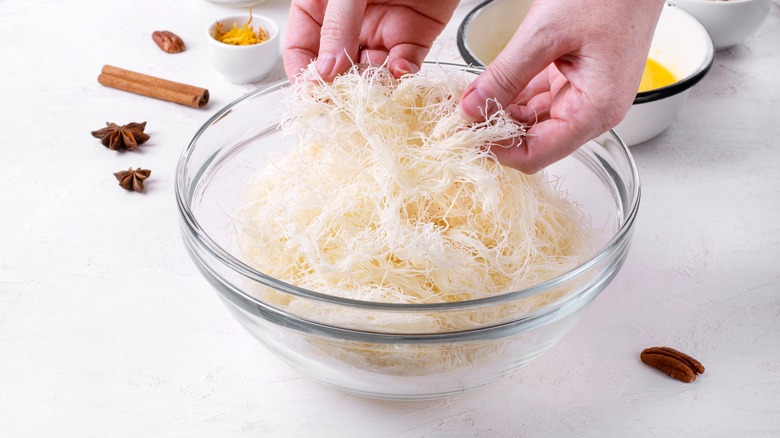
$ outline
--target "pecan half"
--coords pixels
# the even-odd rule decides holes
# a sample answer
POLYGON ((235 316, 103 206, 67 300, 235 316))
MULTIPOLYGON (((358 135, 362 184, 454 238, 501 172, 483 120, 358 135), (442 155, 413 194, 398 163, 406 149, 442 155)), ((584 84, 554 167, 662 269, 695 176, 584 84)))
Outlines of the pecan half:
POLYGON ((700 362, 686 354, 674 349, 667 347, 651 347, 642 351, 640 355, 642 362, 663 372, 676 379, 689 383, 696 379, 696 375, 704 373, 704 367, 700 362))
POLYGON ((177 53, 181 52, 185 49, 185 45, 181 38, 169 31, 153 31, 152 36, 153 40, 161 49, 167 53, 177 53))

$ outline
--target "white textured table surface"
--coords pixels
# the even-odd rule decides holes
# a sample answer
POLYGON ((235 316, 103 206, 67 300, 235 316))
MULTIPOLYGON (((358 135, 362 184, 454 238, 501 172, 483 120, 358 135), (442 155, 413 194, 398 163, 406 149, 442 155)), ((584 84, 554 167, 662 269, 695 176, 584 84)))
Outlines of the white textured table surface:
MULTIPOLYGON (((235 86, 223 82, 206 59, 203 31, 210 20, 236 12, 203 1, 0 0, 0 373, 0 435, 8 437, 211 436, 780 436, 780 8, 777 0, 764 27, 744 44, 718 54, 710 74, 696 87, 671 129, 656 139, 632 149, 643 179, 642 202, 631 254, 619 276, 594 303, 576 328, 559 344, 533 364, 485 388, 445 400, 422 402, 373 401, 345 395, 309 380, 271 355, 234 321, 186 255, 179 234, 173 184, 176 159, 198 127, 223 105, 261 85, 235 86), (207 109, 196 110, 100 87, 95 78, 106 63, 208 88, 213 96, 207 109), (666 344, 690 353, 703 362, 708 370, 693 384, 681 384, 641 364, 637 354, 646 346, 666 344), (137 152, 119 153, 106 149, 88 134, 107 122, 145 121, 152 139, 137 152), (153 170, 144 195, 120 190, 112 172, 139 165, 153 170), (189 46, 179 55, 165 55, 151 41, 150 32, 160 29, 175 31, 189 46)), ((459 21, 477 1, 465 1, 431 53, 431 59, 458 60, 454 37, 459 21)), ((288 4, 270 0, 255 11, 284 22, 288 4)), ((266 82, 283 76, 280 62, 266 82)))

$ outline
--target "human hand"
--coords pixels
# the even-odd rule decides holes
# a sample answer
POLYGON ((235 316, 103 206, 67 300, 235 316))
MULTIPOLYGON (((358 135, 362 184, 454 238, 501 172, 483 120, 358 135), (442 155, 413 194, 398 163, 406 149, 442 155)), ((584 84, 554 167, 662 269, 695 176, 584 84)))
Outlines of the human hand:
POLYGON ((662 0, 613 1, 599 0, 535 0, 527 15, 506 47, 478 78, 464 92, 461 102, 462 113, 467 119, 478 120, 496 109, 490 102, 492 98, 518 120, 532 125, 518 147, 495 146, 491 148, 501 163, 528 173, 534 173, 569 154, 584 143, 618 124, 630 107, 636 95, 652 37, 663 4, 662 0))
POLYGON ((288 28, 283 56, 286 74, 292 80, 316 58, 316 70, 326 81, 330 81, 338 74, 345 72, 355 63, 381 64, 387 60, 386 66, 394 76, 417 72, 435 39, 442 32, 457 6, 458 0, 293 0, 288 20, 288 28))

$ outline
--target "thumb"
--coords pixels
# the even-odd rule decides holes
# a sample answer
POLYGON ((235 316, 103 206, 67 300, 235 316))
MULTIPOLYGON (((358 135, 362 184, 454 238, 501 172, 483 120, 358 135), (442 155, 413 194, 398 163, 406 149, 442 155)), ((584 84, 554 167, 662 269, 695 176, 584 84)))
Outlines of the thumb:
POLYGON ((327 81, 333 80, 335 76, 348 70, 353 62, 357 63, 359 39, 363 17, 366 7, 366 0, 359 1, 349 0, 330 0, 327 4, 321 29, 320 42, 316 66, 318 73, 327 81))
POLYGON ((502 51, 474 81, 466 87, 462 96, 460 106, 462 117, 473 122, 483 120, 489 115, 497 111, 499 106, 505 108, 515 101, 518 96, 535 76, 541 72, 557 58, 558 48, 552 43, 549 31, 542 29, 538 32, 530 29, 533 25, 526 26, 525 20, 510 41, 502 51))

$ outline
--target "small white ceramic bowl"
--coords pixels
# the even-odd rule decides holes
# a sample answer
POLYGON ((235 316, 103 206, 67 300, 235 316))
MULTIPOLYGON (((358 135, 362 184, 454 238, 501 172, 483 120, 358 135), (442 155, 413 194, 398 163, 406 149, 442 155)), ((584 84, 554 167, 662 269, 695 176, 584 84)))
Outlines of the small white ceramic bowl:
MULTIPOLYGON (((614 130, 626 144, 633 145, 649 140, 668 128, 679 111, 691 88, 703 78, 709 70, 714 59, 714 51, 712 41, 704 27, 692 16, 674 5, 666 4, 663 10, 653 38, 649 56, 672 72, 678 81, 669 86, 637 94, 632 107, 624 119, 614 130)), ((464 60, 471 65, 486 66, 499 54, 513 35, 527 13, 532 0, 492 0, 481 4, 469 13, 462 22, 458 34, 458 47, 464 60)))
MULTIPOLYGON (((245 46, 237 46, 219 42, 211 35, 215 28, 216 22, 212 23, 206 30, 206 36, 208 53, 214 67, 228 82, 236 84, 244 84, 257 82, 265 78, 278 61, 280 46, 279 27, 274 21, 266 17, 253 14, 251 24, 256 30, 258 25, 267 31, 269 39, 263 43, 245 46)), ((248 19, 248 15, 236 15, 217 20, 226 28, 231 28, 235 22, 240 28, 248 19)))
POLYGON ((707 29, 714 43, 716 50, 722 50, 741 43, 758 30, 766 19, 772 7, 772 0, 674 0, 675 4, 697 18, 707 29))
POLYGON ((267 0, 207 0, 212 3, 217 4, 223 6, 237 8, 243 8, 256 5, 262 3, 267 0))

